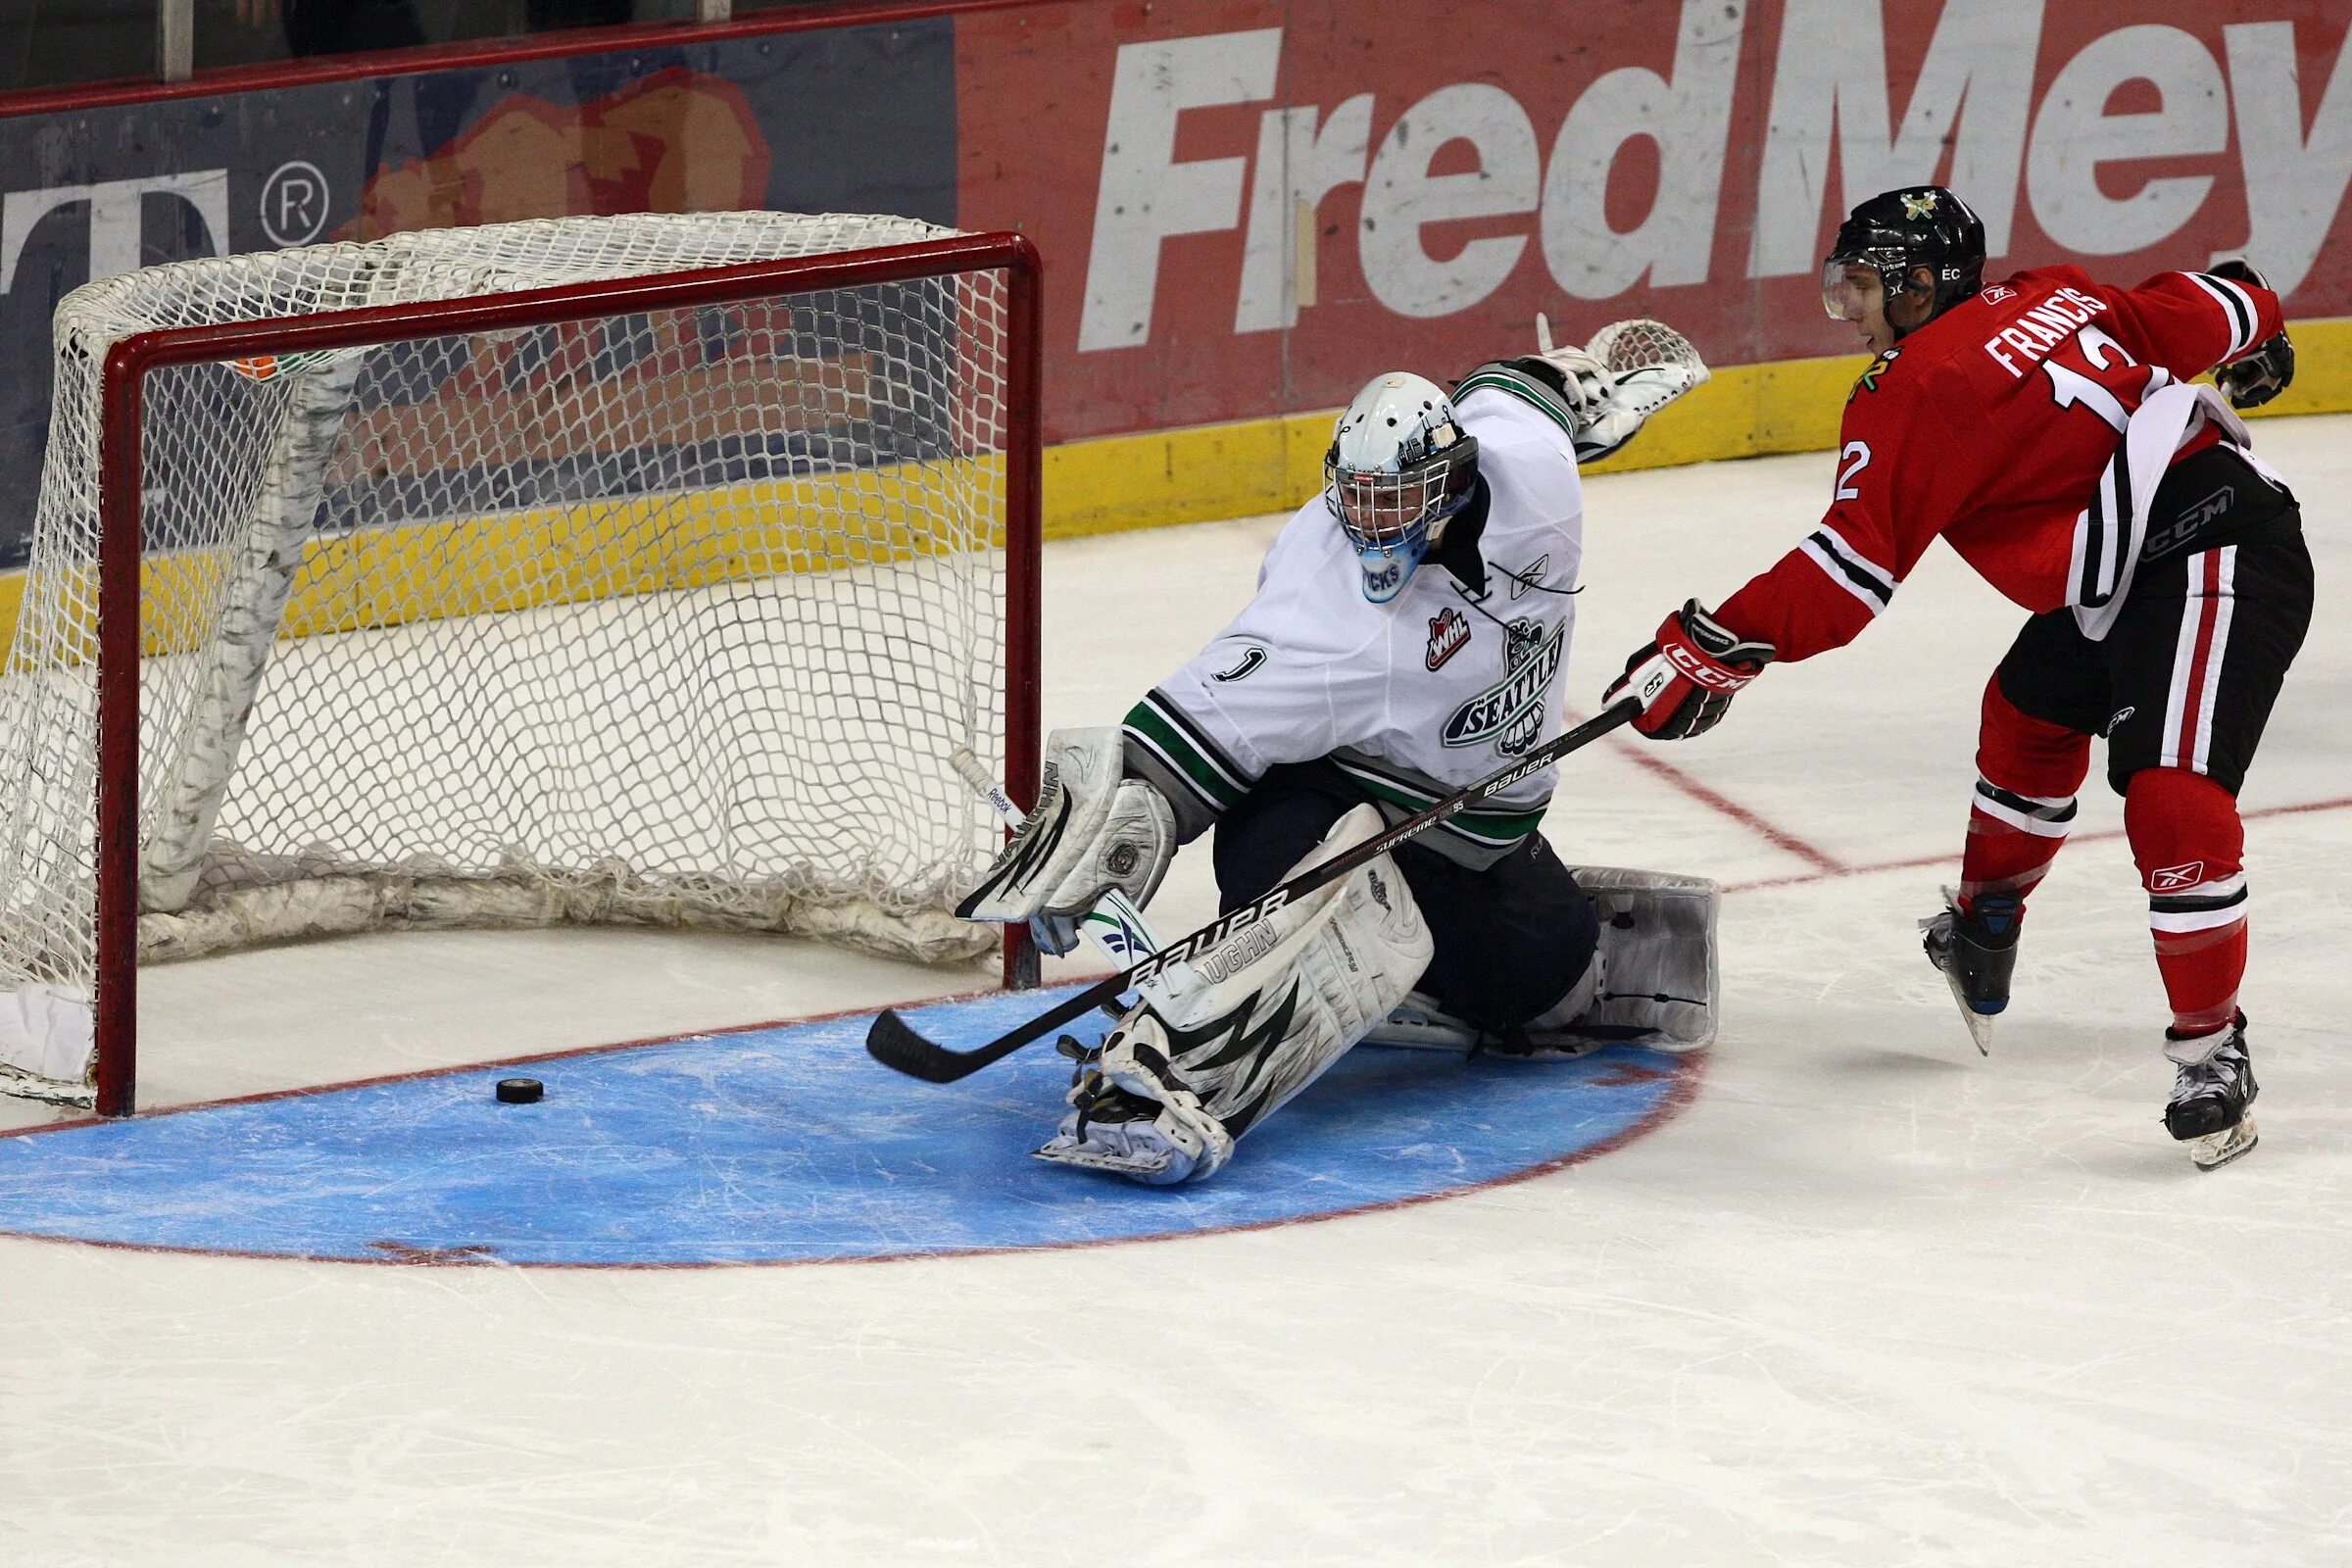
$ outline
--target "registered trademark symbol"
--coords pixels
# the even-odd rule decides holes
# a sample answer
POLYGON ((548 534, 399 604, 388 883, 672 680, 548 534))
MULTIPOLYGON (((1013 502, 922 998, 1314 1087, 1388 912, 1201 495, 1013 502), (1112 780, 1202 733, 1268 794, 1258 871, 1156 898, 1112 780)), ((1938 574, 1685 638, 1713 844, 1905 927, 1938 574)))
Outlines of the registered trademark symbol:
POLYGON ((269 239, 281 248, 305 244, 316 238, 325 228, 328 213, 328 186, 324 175, 316 166, 303 160, 284 164, 271 173, 264 186, 259 213, 269 239))

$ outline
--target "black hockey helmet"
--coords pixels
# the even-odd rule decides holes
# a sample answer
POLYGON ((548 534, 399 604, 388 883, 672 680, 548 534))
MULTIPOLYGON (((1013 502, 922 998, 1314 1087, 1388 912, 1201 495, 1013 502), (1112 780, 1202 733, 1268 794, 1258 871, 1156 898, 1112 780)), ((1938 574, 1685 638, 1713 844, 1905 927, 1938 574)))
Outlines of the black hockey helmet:
POLYGON ((1980 290, 1985 254, 1984 226, 1960 197, 1940 186, 1915 186, 1885 192, 1856 206, 1839 227, 1824 266, 1822 283, 1825 308, 1833 319, 1853 320, 1859 314, 1842 277, 1846 267, 1860 265, 1875 270, 1889 305, 1899 294, 1919 292, 1909 275, 1914 269, 1928 268, 1934 274, 1929 320, 1980 290))

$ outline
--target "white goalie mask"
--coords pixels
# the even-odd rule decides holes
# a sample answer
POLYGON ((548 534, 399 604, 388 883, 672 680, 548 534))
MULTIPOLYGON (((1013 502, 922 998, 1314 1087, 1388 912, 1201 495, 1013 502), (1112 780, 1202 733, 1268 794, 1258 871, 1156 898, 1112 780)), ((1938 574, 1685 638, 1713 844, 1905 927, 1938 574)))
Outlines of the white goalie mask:
POLYGON ((1407 372, 1388 372, 1370 382, 1340 416, 1325 463, 1325 501, 1358 555, 1366 599, 1383 604, 1399 593, 1429 549, 1442 542, 1445 525, 1471 499, 1477 476, 1477 442, 1460 428, 1450 400, 1437 384, 1407 372))

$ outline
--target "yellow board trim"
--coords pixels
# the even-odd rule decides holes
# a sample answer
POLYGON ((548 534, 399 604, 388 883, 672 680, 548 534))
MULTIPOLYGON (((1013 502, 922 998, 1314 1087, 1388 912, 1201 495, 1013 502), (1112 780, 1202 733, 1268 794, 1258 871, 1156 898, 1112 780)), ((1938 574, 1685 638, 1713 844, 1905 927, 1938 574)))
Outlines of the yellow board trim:
MULTIPOLYGON (((1301 505, 1321 487, 1320 466, 1338 410, 1076 442, 1047 451, 1045 534, 1051 539, 1287 511, 1301 505)), ((1853 355, 1720 368, 1708 383, 1657 416, 1622 454, 1587 468, 1594 474, 1835 448, 1848 392, 1870 356, 1853 355)), ((2299 368, 2294 386, 2252 417, 2352 412, 2352 318, 2294 322, 2299 368)))
MULTIPOLYGON (((1003 462, 991 459, 741 483, 725 488, 535 509, 481 521, 447 521, 378 529, 315 541, 309 546, 281 622, 282 634, 298 638, 658 592, 701 589, 793 574, 887 564, 957 546, 947 525, 959 510, 940 503, 949 494, 1002 493, 1003 462)), ((155 557, 142 564, 142 594, 149 606, 142 652, 150 656, 192 651, 192 639, 170 632, 195 618, 152 612, 175 599, 214 600, 226 563, 219 553, 155 557)), ((25 579, 22 571, 0 576, 0 630, 13 637, 25 579)), ((83 611, 73 663, 94 654, 95 583, 73 596, 83 611)))
MULTIPOLYGON (((497 604, 386 603, 354 595, 396 554, 407 564, 429 560, 459 525, 433 525, 346 540, 314 555, 291 625, 307 633, 593 597, 618 580, 624 593, 699 586, 761 575, 897 559, 925 547, 906 531, 906 477, 908 471, 738 486, 706 495, 547 510, 501 520, 479 546, 501 563, 538 562, 532 588, 497 604), (698 550, 687 575, 657 577, 643 549, 659 520, 672 513, 671 525, 696 530, 698 550), (807 508, 850 510, 868 520, 869 536, 847 551, 803 531, 790 515, 807 508), (545 570, 550 551, 567 564, 560 572, 545 570)), ((1080 441, 1045 453, 1046 537, 1065 538, 1295 510, 1321 488, 1321 464, 1337 410, 1080 441)), ((1704 386, 1659 415, 1624 453, 1587 470, 1604 473, 1835 447, 1846 395, 1868 359, 1857 355, 1721 368, 1704 386)), ((2352 412, 2352 318, 2294 322, 2299 373, 2292 388, 2253 416, 2352 412)), ((22 572, 0 573, 0 647, 13 638, 24 583, 22 572)), ((143 570, 147 594, 175 592, 188 564, 151 561, 143 570)))

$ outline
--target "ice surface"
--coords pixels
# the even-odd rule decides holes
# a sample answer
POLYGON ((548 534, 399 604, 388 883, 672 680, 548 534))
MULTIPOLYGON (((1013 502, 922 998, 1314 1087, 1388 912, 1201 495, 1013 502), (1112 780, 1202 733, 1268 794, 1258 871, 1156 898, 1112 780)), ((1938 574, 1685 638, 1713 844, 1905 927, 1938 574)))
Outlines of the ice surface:
MULTIPOLYGON (((1911 930, 1951 871, 1966 814, 1977 693, 2019 616, 1937 550, 1859 646, 1759 681, 1713 735, 1674 749, 1604 745, 1571 762, 1547 827, 1567 858, 1707 873, 1725 881, 1725 1029, 1697 1102, 1646 1140, 1552 1176, 1411 1209, 1156 1245, 857 1266, 611 1274, 262 1262, 0 1241, 0 1563, 15 1565, 962 1563, 1862 1564, 2340 1563, 2352 1559, 2352 990, 2340 958, 2352 838, 2352 643, 2330 611, 2352 556, 2352 418, 2265 422, 2256 439, 2305 497, 2322 610, 2246 790, 2255 950, 2245 997, 2263 1082, 2261 1149, 2206 1176, 2160 1130, 2162 997, 2115 801, 2086 792, 2081 830, 2034 906, 2014 1004, 1980 1060, 1911 930)), ((157 1103, 785 1017, 964 988, 968 979, 768 940, 621 933, 388 936, 149 971, 144 1092, 157 1103)), ((1596 480, 1571 689, 1585 705, 1665 611, 1691 594, 1712 602, 1805 532, 1828 491, 1831 458, 1818 455, 1596 480)), ((1047 559, 1049 723, 1107 722, 1242 603, 1275 518, 1060 544, 1047 559)), ((1189 856, 1152 910, 1180 930, 1210 911, 1204 856, 1189 856)))

